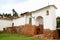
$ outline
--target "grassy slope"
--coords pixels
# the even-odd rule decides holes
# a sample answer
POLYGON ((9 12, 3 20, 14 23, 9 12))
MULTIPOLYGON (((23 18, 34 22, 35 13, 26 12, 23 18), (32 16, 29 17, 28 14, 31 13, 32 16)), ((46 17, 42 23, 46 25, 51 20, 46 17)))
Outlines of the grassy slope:
POLYGON ((0 40, 43 40, 45 39, 38 38, 34 38, 23 35, 19 34, 5 34, 1 33, 0 36, 0 40))

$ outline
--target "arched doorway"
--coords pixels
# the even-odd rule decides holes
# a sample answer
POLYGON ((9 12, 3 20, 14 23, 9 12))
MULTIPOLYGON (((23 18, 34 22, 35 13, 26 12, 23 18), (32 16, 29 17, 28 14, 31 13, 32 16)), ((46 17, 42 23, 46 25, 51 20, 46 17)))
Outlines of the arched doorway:
POLYGON ((37 26, 43 25, 43 17, 39 16, 36 18, 37 26))
POLYGON ((37 34, 42 34, 43 32, 43 17, 39 16, 36 18, 37 29, 35 30, 37 30, 37 34))

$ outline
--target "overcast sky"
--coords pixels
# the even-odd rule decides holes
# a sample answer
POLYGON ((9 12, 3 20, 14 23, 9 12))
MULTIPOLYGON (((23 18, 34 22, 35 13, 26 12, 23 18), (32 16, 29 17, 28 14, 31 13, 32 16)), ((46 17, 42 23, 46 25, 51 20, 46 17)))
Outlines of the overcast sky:
POLYGON ((12 15, 12 9, 15 9, 19 14, 27 11, 31 11, 36 10, 43 7, 47 6, 48 4, 51 5, 55 5, 58 9, 56 11, 56 15, 59 16, 60 16, 60 0, 0 0, 0 13, 4 13, 2 12, 7 13, 11 13, 12 15))

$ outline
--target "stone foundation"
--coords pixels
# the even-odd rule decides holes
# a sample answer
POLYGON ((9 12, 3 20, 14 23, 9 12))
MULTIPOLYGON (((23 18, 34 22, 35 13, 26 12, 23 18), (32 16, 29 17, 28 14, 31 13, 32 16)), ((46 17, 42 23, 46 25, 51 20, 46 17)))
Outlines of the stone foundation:
MULTIPOLYGON (((39 25, 38 28, 40 29, 39 33, 42 34, 43 32, 43 25, 39 25)), ((36 30, 36 32, 37 32, 37 31, 36 30)))
POLYGON ((20 33, 20 30, 23 28, 19 26, 15 26, 13 27, 8 27, 4 29, 6 30, 2 30, 6 33, 20 33))
POLYGON ((0 30, 0 33, 2 33, 4 32, 0 30))
POLYGON ((59 31, 55 30, 44 29, 43 34, 44 34, 46 38, 57 39, 58 37, 58 32, 59 31))
POLYGON ((21 33, 22 34, 28 35, 31 36, 39 34, 43 33, 42 32, 42 31, 41 27, 30 24, 24 24, 26 25, 22 28, 21 33))
POLYGON ((34 37, 38 38, 42 38, 53 39, 58 39, 58 32, 59 31, 55 30, 44 29, 43 32, 43 34, 41 34, 33 36, 34 37))
POLYGON ((22 28, 20 33, 23 34, 30 36, 37 34, 35 33, 36 29, 35 31, 35 26, 33 26, 30 24, 24 24, 26 25, 22 28))

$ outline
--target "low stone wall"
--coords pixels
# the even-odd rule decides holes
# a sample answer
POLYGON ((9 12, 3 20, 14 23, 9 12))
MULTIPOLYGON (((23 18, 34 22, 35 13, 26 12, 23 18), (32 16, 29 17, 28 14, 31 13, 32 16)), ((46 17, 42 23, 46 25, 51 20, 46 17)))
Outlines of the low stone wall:
POLYGON ((13 27, 9 27, 5 28, 4 32, 7 33, 20 33, 20 30, 23 28, 19 26, 15 26, 13 27))
POLYGON ((22 34, 29 35, 29 36, 34 35, 35 31, 34 33, 35 27, 32 27, 31 24, 26 24, 22 29, 20 33, 22 34))
POLYGON ((43 32, 43 34, 36 35, 32 36, 38 38, 42 38, 53 39, 58 39, 58 32, 59 31, 55 30, 44 29, 43 32))
POLYGON ((44 29, 43 33, 46 38, 57 39, 58 37, 58 32, 59 31, 55 30, 44 29))
POLYGON ((21 33, 22 34, 28 35, 31 36, 36 35, 42 33, 40 31, 40 27, 38 27, 34 25, 28 24, 24 24, 26 25, 22 28, 21 33))
POLYGON ((22 26, 17 27, 17 26, 4 28, 4 32, 9 33, 16 33, 23 34, 31 36, 43 33, 40 31, 42 31, 41 27, 29 24, 24 24, 26 25, 22 26))
POLYGON ((3 33, 3 31, 0 31, 0 33, 3 33))

